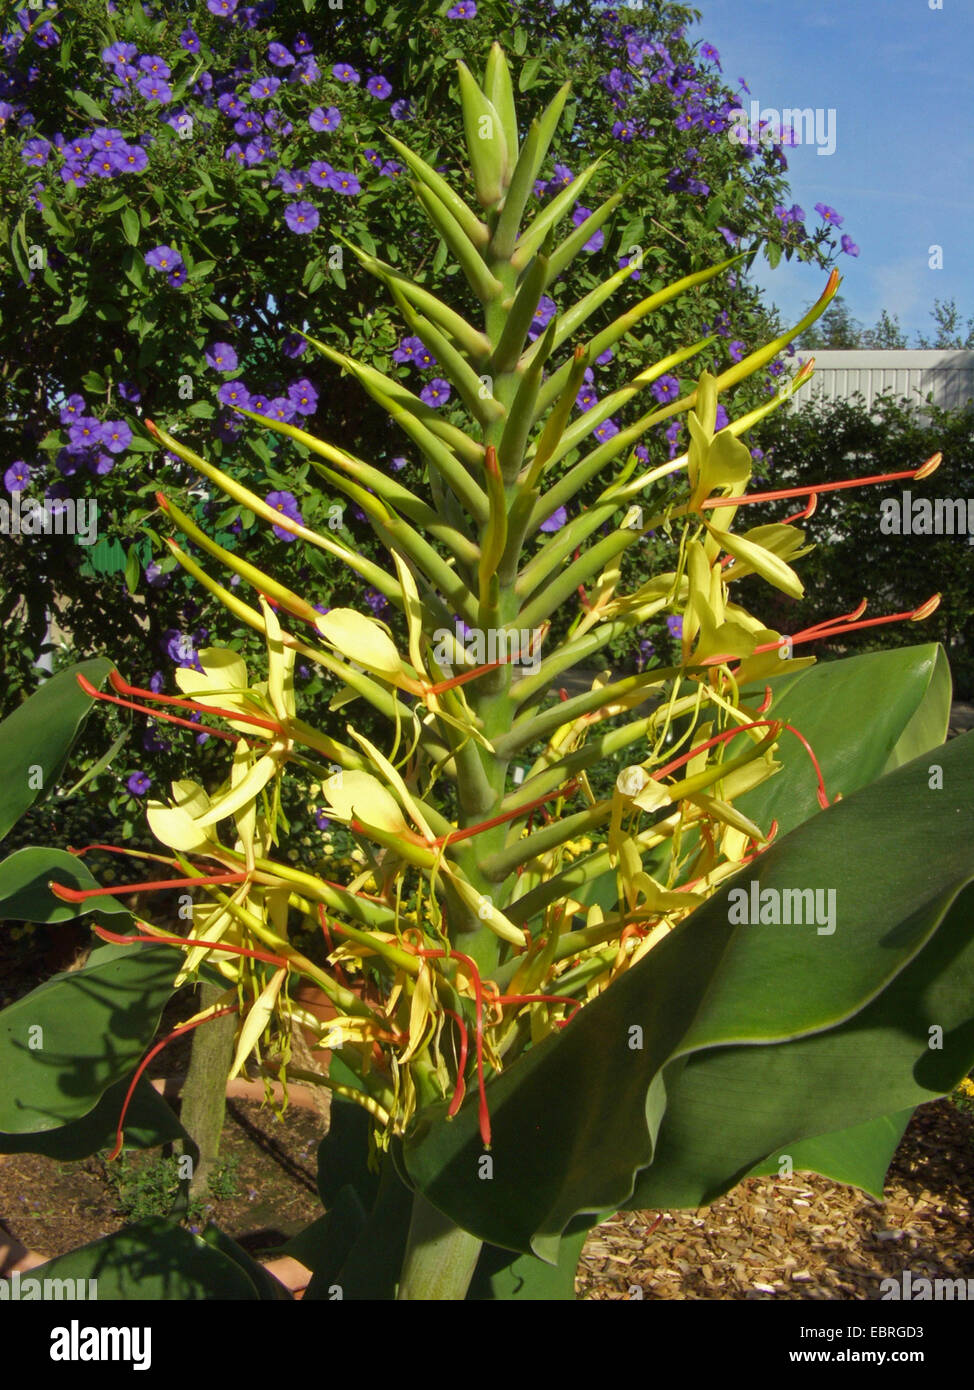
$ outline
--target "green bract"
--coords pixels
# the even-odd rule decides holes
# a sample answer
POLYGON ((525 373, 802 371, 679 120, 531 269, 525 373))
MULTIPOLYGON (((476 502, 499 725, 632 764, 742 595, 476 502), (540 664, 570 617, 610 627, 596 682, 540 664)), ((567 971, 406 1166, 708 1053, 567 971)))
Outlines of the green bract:
POLYGON ((739 438, 788 394, 716 430, 718 396, 769 362, 834 296, 837 277, 798 326, 675 402, 657 404, 648 388, 706 344, 678 349, 591 410, 570 418, 586 365, 664 303, 727 270, 727 261, 649 295, 606 324, 601 310, 632 278, 630 265, 530 335, 541 297, 621 201, 617 193, 566 236, 562 222, 599 167, 593 164, 526 223, 524 209, 566 101, 563 90, 520 138, 505 57, 495 44, 482 87, 459 65, 467 147, 478 211, 398 141, 419 201, 483 309, 476 324, 369 253, 358 253, 458 394, 472 425, 465 431, 394 379, 322 341, 308 341, 386 409, 426 461, 428 496, 420 496, 338 445, 243 411, 306 449, 321 477, 363 509, 390 558, 385 570, 280 514, 156 425, 155 438, 237 502, 341 560, 391 600, 391 624, 344 607, 326 612, 218 545, 165 498, 167 516, 202 555, 171 547, 179 562, 267 643, 267 679, 254 680, 233 653, 210 647, 179 683, 192 708, 234 745, 225 784, 211 793, 187 778, 148 817, 182 876, 200 881, 184 972, 208 959, 228 985, 219 1006, 241 1013, 234 1071, 253 1052, 267 1071, 334 1088, 334 1125, 322 1145, 322 1192, 334 1214, 294 1245, 316 1273, 308 1297, 341 1283, 345 1297, 451 1298, 567 1295, 583 1228, 620 1205, 701 1205, 783 1150, 852 1181, 873 1182, 899 1132, 885 1119, 949 1089, 969 1066, 974 940, 963 907, 970 897, 971 740, 930 756, 945 734, 950 681, 937 647, 816 667, 792 645, 853 628, 860 612, 785 637, 750 612, 770 591, 800 597, 801 514, 749 528, 751 455, 739 438), (362 873, 340 885, 276 853, 280 780, 291 769, 317 779, 327 816, 349 829, 361 851, 362 873), (679 663, 561 693, 564 672, 593 665, 613 638, 664 615, 680 621, 679 663), (620 557, 658 527, 676 538, 674 568, 620 593, 620 557), (653 424, 685 413, 691 442, 683 456, 646 468, 633 450, 653 424), (297 657, 335 678, 329 720, 319 729, 292 686, 297 657), (333 1055, 327 1079, 288 1066, 293 1025, 312 1026, 333 1055), (335 1006, 335 1021, 322 1025, 290 998, 293 975, 316 982, 335 1006), (318 967, 293 944, 297 925, 324 931, 329 965, 318 967), (382 748, 355 726, 361 700, 388 722, 382 748), (595 794, 588 774, 622 753, 626 760, 607 795, 595 794), (644 412, 613 435, 598 426, 630 401, 644 412), (551 619, 580 597, 576 619, 556 642, 551 619), (208 572, 211 560, 245 581, 239 597, 208 572), (572 511, 580 489, 594 479, 602 489, 592 506, 572 511))

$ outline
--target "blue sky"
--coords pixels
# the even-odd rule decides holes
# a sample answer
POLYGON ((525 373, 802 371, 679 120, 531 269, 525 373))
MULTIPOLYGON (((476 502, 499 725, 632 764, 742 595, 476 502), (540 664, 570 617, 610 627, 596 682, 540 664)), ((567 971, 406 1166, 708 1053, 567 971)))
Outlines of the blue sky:
MULTIPOLYGON (((915 330, 931 333, 933 300, 955 298, 965 321, 974 311, 974 0, 941 0, 942 9, 931 9, 931 0, 805 0, 801 5, 775 0, 694 0, 704 18, 687 36, 711 42, 719 50, 725 79, 732 88, 744 76, 753 98, 767 108, 821 108, 834 110, 835 152, 820 156, 812 144, 786 149, 792 197, 813 220, 815 203, 831 204, 844 218, 843 228, 860 248, 859 258, 840 254, 841 292, 855 318, 870 327, 884 308, 897 314, 912 346, 915 330), (930 246, 942 246, 943 269, 930 269, 930 246)), ((754 278, 789 323, 794 322, 819 292, 826 278, 820 271, 783 261, 774 272, 762 261, 755 264, 754 278)))

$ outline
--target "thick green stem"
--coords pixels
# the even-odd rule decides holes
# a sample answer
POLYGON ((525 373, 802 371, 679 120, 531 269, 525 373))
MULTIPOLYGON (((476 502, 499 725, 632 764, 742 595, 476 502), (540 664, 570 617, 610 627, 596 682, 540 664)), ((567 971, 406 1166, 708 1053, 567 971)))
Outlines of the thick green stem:
MULTIPOLYGON (((182 1124, 199 1147, 199 1158, 190 1183, 191 1197, 205 1195, 209 1178, 218 1157, 225 1113, 225 1094, 237 1021, 233 1015, 216 1019, 194 1033, 190 1063, 182 1095, 180 1117, 182 1124)), ((216 1003, 225 993, 219 985, 202 983, 200 987, 200 1008, 206 1008, 216 1003)))
POLYGON ((482 1243, 478 1238, 458 1227, 416 1192, 414 1196, 412 1216, 397 1297, 397 1301, 460 1301, 464 1299, 476 1266, 482 1243))

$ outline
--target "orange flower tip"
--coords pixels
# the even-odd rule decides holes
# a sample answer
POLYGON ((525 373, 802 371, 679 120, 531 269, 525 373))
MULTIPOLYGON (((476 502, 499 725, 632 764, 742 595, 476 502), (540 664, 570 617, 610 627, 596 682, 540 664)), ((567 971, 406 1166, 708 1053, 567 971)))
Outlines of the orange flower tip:
POLYGON ((100 693, 93 685, 83 674, 77 673, 76 679, 81 689, 88 695, 93 698, 100 698, 100 693))
POLYGON ((152 420, 146 419, 144 422, 147 430, 156 438, 160 436, 157 428, 152 420))
POLYGON ((862 617, 868 606, 868 600, 864 598, 851 616, 850 620, 855 621, 862 617))
POLYGON ((913 477, 914 481, 924 479, 934 472, 940 465, 942 461, 942 453, 938 452, 933 455, 914 473, 913 477))
POLYGON ((577 363, 581 361, 585 355, 586 349, 584 345, 579 344, 575 347, 573 355, 575 363, 577 363))
POLYGON ((170 505, 168 500, 162 492, 156 492, 155 496, 157 504, 163 510, 168 512, 170 505))
POLYGON ((941 594, 937 593, 916 609, 911 615, 911 621, 922 621, 928 618, 936 611, 940 604, 941 600, 941 594))
POLYGON ((841 278, 838 269, 834 268, 832 269, 823 297, 827 296, 831 297, 836 291, 841 282, 841 278))

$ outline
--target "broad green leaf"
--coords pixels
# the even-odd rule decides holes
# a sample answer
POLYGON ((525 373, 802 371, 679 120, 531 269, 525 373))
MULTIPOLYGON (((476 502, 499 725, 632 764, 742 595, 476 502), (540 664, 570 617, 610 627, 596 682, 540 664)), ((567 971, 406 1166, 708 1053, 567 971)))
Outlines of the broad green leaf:
POLYGON ((116 898, 105 895, 75 903, 63 901, 51 892, 48 884, 53 881, 71 888, 89 890, 100 886, 79 857, 64 851, 42 847, 27 847, 14 852, 0 863, 0 920, 42 923, 66 922, 91 913, 114 919, 110 924, 112 930, 123 933, 132 929, 132 920, 129 913, 116 898))
POLYGON ((135 209, 130 207, 122 210, 121 219, 123 233, 127 242, 134 247, 138 246, 141 228, 141 222, 135 209))
POLYGON ((111 946, 94 951, 83 969, 57 975, 0 1012, 0 1072, 5 1080, 0 1095, 0 1132, 21 1134, 52 1130, 90 1113, 108 1088, 130 1074, 152 1041, 163 1006, 172 993, 172 982, 179 963, 179 953, 169 946, 111 946))
MULTIPOLYGON (((117 1127, 130 1082, 126 1079, 108 1088, 93 1110, 81 1118, 56 1129, 42 1132, 15 1135, 0 1133, 0 1153, 37 1153, 63 1161, 79 1160, 114 1146, 117 1127)), ((136 1088, 125 1115, 124 1149, 145 1149, 179 1140, 192 1145, 192 1140, 179 1122, 172 1108, 143 1076, 136 1088)))
POLYGON ((974 1061, 974 889, 965 887, 974 879, 974 736, 967 735, 941 749, 945 788, 930 791, 925 756, 861 789, 768 848, 555 1036, 545 1040, 488 1083, 494 1175, 487 1194, 477 1174, 481 1142, 475 1096, 448 1123, 445 1104, 421 1110, 405 1143, 408 1175, 440 1210, 490 1243, 550 1257, 571 1218, 629 1205, 661 1208, 710 1202, 776 1149, 914 1106, 946 1092, 974 1061), (836 928, 731 923, 729 893, 753 881, 765 889, 835 888, 836 928), (942 1050, 931 1050, 929 1027, 942 1028, 942 1050))
MULTIPOLYGON (((949 671, 943 651, 936 643, 821 662, 812 667, 770 681, 774 699, 765 717, 786 719, 807 739, 821 766, 828 798, 853 792, 910 759, 939 746, 946 735, 950 704, 949 671)), ((781 772, 737 800, 738 809, 767 829, 776 818, 781 836, 820 812, 813 768, 807 753, 793 734, 783 732, 776 756, 783 766, 781 772)), ((763 698, 763 689, 748 692, 756 705, 763 698)))
POLYGON ((94 658, 63 671, 43 682, 31 696, 0 724, 0 837, 4 836, 34 802, 56 784, 80 727, 93 701, 79 686, 76 677, 82 674, 93 686, 100 687, 113 665, 106 658, 94 658))
POLYGON ((885 1176, 893 1157, 914 1112, 912 1108, 891 1115, 884 1115, 847 1129, 790 1144, 786 1150, 773 1154, 750 1170, 748 1176, 781 1176, 785 1173, 811 1171, 835 1181, 858 1187, 881 1201, 884 1195, 885 1176))
POLYGON ((29 1278, 97 1280, 98 1301, 183 1301, 256 1300, 267 1296, 265 1283, 257 1271, 247 1274, 239 1261, 175 1222, 161 1218, 151 1218, 125 1227, 116 1233, 31 1269, 29 1278))

